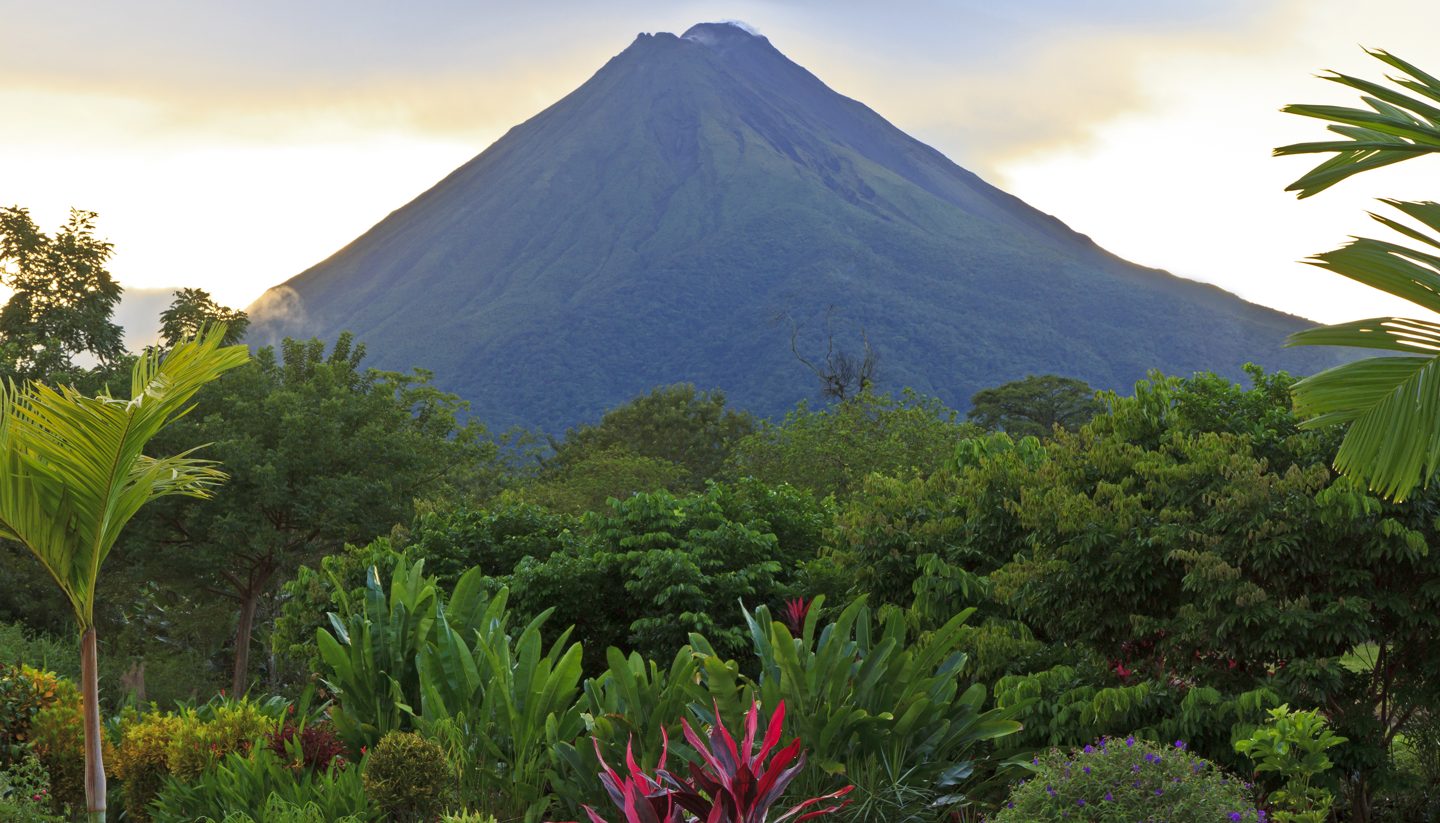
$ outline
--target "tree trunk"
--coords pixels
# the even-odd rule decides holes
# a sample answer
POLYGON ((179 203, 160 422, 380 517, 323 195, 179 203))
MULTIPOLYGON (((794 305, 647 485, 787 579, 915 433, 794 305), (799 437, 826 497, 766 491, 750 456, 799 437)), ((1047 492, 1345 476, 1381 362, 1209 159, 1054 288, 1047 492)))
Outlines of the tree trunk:
POLYGON ((240 600, 240 615, 235 638, 235 656, 231 690, 232 696, 238 699, 248 691, 249 682, 248 673, 250 648, 252 641, 253 625, 260 595, 258 587, 252 585, 248 591, 242 593, 240 600))
POLYGON ((97 644, 96 630, 93 625, 83 633, 81 639, 81 670, 85 748, 85 786, 89 823, 104 823, 106 816, 106 794, 107 790, 102 751, 102 736, 98 699, 97 644))

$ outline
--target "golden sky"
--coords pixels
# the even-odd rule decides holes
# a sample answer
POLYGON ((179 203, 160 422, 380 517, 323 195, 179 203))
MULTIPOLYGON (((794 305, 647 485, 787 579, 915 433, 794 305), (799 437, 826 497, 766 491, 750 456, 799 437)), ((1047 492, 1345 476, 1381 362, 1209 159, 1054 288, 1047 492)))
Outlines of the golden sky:
MULTIPOLYGON (((884 4, 851 0, 455 2, 143 0, 54 3, 0 1, 0 203, 28 206, 44 227, 55 227, 71 205, 100 212, 100 232, 117 245, 112 271, 130 291, 198 285, 236 307, 326 257, 530 116, 578 86, 641 31, 682 31, 694 22, 741 18, 838 91, 860 100, 959 163, 1134 261, 1216 284, 1257 302, 1327 322, 1412 309, 1295 261, 1369 229, 1364 213, 1378 196, 1424 199, 1440 197, 1440 160, 1401 164, 1299 203, 1281 189, 1310 165, 1303 159, 1271 159, 1272 146, 1320 137, 1321 124, 1277 113, 1286 102, 1351 102, 1353 96, 1312 76, 1326 68, 1375 77, 1381 68, 1359 46, 1381 47, 1440 73, 1440 2, 1401 0, 1367 6, 1339 0, 1196 0, 1187 3, 1126 0, 1017 0, 996 10, 994 2, 922 0, 884 4)), ((153 331, 132 320, 138 340, 153 331)))

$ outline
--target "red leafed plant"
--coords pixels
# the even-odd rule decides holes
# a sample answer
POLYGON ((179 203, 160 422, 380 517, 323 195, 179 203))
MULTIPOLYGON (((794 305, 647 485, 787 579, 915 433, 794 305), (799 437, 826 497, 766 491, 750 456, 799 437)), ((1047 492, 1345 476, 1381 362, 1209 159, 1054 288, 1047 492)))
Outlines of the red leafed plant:
POLYGON ((283 760, 290 763, 291 767, 297 770, 302 767, 314 771, 323 771, 333 765, 345 767, 347 754, 344 744, 328 723, 308 724, 301 728, 292 723, 287 723, 269 735, 269 748, 283 760))
MULTIPOLYGON (((627 775, 620 775, 599 757, 604 770, 599 777, 616 805, 624 815, 624 823, 795 823, 840 811, 849 801, 834 802, 850 792, 854 786, 804 801, 772 819, 769 811, 806 764, 798 737, 783 749, 775 750, 781 738, 785 709, 782 700, 771 717, 758 752, 754 750, 759 720, 759 703, 752 705, 746 717, 744 740, 739 747, 725 726, 717 710, 706 742, 682 719, 686 739, 702 760, 689 766, 690 780, 681 779, 665 769, 667 738, 654 779, 643 773, 627 746, 627 775)), ((592 809, 585 807, 592 823, 608 823, 592 809)))
POLYGON ((806 620, 813 601, 809 599, 796 597, 787 600, 781 613, 781 618, 793 636, 797 637, 803 632, 806 620))

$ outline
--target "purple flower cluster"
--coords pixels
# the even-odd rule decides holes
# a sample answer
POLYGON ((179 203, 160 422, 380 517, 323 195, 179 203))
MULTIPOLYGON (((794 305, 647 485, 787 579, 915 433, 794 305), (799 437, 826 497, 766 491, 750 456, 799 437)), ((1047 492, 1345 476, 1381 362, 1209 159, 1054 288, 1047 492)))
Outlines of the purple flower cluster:
POLYGON ((1131 735, 1121 739, 1105 738, 1077 750, 1051 750, 1031 760, 1032 779, 1016 783, 1004 808, 989 819, 995 823, 1012 823, 1040 819, 1090 819, 1094 816, 1134 815, 1136 819, 1211 820, 1241 823, 1268 823, 1266 813, 1255 806, 1245 783, 1227 776, 1209 762, 1189 752, 1183 739, 1163 747, 1131 735))

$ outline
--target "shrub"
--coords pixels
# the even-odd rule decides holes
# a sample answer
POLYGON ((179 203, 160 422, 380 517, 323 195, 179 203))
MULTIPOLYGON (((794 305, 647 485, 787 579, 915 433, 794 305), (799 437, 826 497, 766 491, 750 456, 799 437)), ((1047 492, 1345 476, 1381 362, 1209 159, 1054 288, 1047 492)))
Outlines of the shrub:
POLYGON ((227 815, 221 823, 363 823, 364 817, 353 815, 337 818, 330 818, 319 805, 313 802, 301 804, 286 800, 273 794, 258 817, 244 812, 233 812, 227 815))
MULTIPOLYGON (((707 738, 702 738, 682 719, 685 739, 701 759, 690 766, 690 779, 679 778, 666 770, 663 751, 654 779, 643 773, 633 759, 627 757, 628 774, 622 776, 601 758, 601 781, 626 823, 766 823, 772 806, 780 800, 790 782, 803 770, 806 760, 798 737, 782 749, 780 744, 785 710, 783 702, 777 707, 759 741, 759 704, 752 704, 746 715, 744 736, 739 748, 717 710, 707 738)), ((776 820, 801 820, 833 814, 849 802, 831 803, 852 791, 851 785, 837 791, 803 801, 779 816, 776 820)), ((595 823, 605 823, 593 809, 585 809, 595 823)))
MULTIPOLYGON (((84 772, 85 767, 83 710, 80 695, 74 685, 62 680, 57 691, 56 702, 36 713, 31 726, 31 745, 35 756, 50 777, 52 807, 58 809, 66 807, 83 808, 85 803, 84 772)), ((111 775, 115 756, 111 742, 107 739, 102 741, 102 753, 107 775, 111 775)))
POLYGON ((288 815, 277 818, 296 822, 370 820, 377 819, 366 797, 358 769, 336 766, 324 771, 292 770, 268 748, 258 747, 248 756, 233 752, 190 783, 183 782, 172 776, 168 778, 149 808, 154 823, 192 823, 203 820, 276 820, 270 814, 270 809, 281 808, 288 815))
POLYGON ((1268 800, 1275 810, 1276 823, 1324 823, 1328 818, 1334 795, 1327 789, 1312 785, 1312 781, 1329 770, 1333 764, 1325 751, 1347 741, 1334 733, 1317 711, 1292 711, 1286 704, 1271 710, 1268 722, 1254 730, 1250 737, 1234 743, 1236 751, 1249 756, 1257 765, 1257 773, 1277 775, 1282 785, 1270 793, 1268 800))
POLYGON ((230 753, 249 754, 256 740, 267 737, 278 727, 277 721, 265 713, 258 705, 247 698, 215 706, 207 719, 200 713, 188 711, 181 714, 181 723, 175 731, 168 748, 167 761, 170 773, 181 780, 192 780, 213 767, 230 753))
MULTIPOLYGON (((1020 729, 1008 710, 986 709, 987 695, 983 684, 965 682, 966 655, 958 648, 971 609, 960 613, 924 637, 911 636, 902 611, 889 606, 873 613, 863 597, 848 604, 831 624, 822 625, 823 598, 816 598, 797 637, 764 606, 743 614, 760 668, 752 692, 764 706, 788 705, 793 728, 810 747, 809 758, 819 767, 800 777, 796 790, 813 796, 838 788, 837 775, 844 774, 860 798, 911 796, 905 805, 923 815, 931 804, 959 795, 970 795, 995 764, 992 742, 1020 729), (871 786, 859 781, 860 776, 875 776, 880 782, 871 786), (887 771, 905 779, 893 781, 887 771)), ((706 683, 728 718, 739 718, 749 701, 736 702, 716 670, 706 666, 706 683)), ((717 657, 706 638, 694 634, 691 645, 707 659, 717 657)))
POLYGON ((400 823, 431 820, 439 815, 449 800, 453 785, 450 766, 439 746, 415 733, 391 732, 386 734, 369 754, 363 766, 363 785, 367 797, 386 815, 386 819, 400 823))
POLYGON ((79 673, 79 651, 73 638, 63 638, 48 634, 30 631, 23 625, 16 623, 0 623, 0 664, 28 664, 46 671, 54 671, 65 677, 76 678, 79 673))
POLYGON ((137 717, 132 716, 122 722, 120 743, 117 749, 114 765, 116 775, 121 779, 126 812, 131 820, 147 822, 150 818, 147 807, 163 785, 169 773, 169 751, 172 742, 184 726, 184 721, 177 715, 153 711, 137 717))
POLYGON ((0 819, 10 823, 63 823, 63 818, 49 814, 50 800, 49 779, 44 769, 34 757, 28 755, 0 771, 0 819))
POLYGON ((1080 750, 1052 750, 1032 760, 1034 776, 1016 785, 1003 809, 991 819, 992 823, 1030 823, 1061 820, 1126 821, 1237 821, 1258 823, 1267 817, 1255 807, 1245 784, 1187 751, 1183 742, 1164 747, 1129 737, 1105 738, 1080 750))
POLYGON ((38 670, 26 665, 6 665, 0 665, 0 767, 23 760, 28 753, 31 728, 35 715, 43 709, 75 693, 74 685, 61 679, 52 673, 38 670))
POLYGON ((344 743, 329 723, 308 724, 300 727, 288 723, 270 734, 268 747, 279 757, 287 761, 292 770, 307 769, 311 771, 329 769, 333 764, 343 767, 347 761, 347 751, 344 743))
POLYGON ((497 819, 491 815, 465 810, 467 811, 448 812, 440 818, 440 823, 497 823, 497 819))

